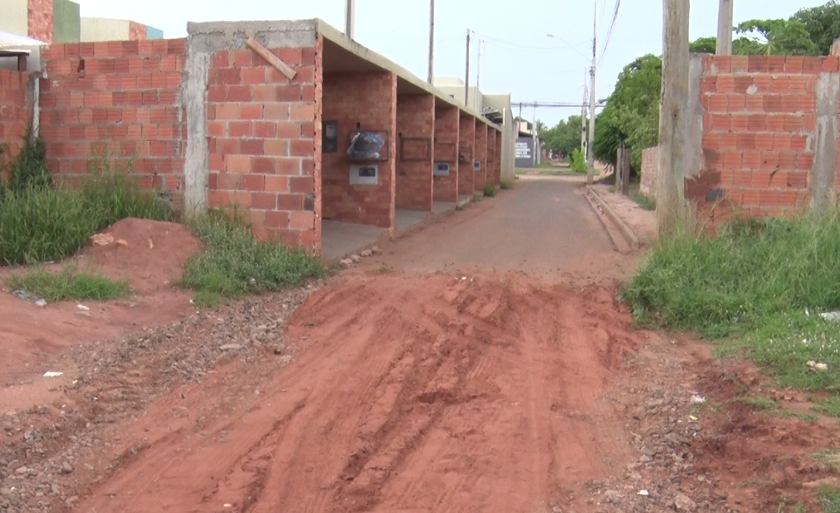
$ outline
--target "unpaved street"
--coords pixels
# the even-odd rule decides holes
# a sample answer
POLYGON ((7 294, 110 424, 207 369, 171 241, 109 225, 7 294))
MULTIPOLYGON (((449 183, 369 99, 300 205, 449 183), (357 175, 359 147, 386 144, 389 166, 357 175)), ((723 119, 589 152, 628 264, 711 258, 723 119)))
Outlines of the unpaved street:
MULTIPOLYGON (((806 421, 795 414, 771 417, 755 411, 738 399, 767 383, 748 362, 713 360, 707 344, 634 330, 615 281, 633 269, 635 255, 620 255, 577 184, 566 179, 517 180, 517 187, 441 219, 417 233, 384 246, 382 255, 304 290, 249 298, 239 303, 193 314, 176 324, 108 341, 87 342, 42 364, 68 373, 27 408, 5 414, 0 425, 6 437, 0 448, 0 511, 159 512, 419 512, 594 513, 685 511, 720 512, 779 511, 780 499, 814 504, 812 489, 833 476, 830 464, 813 459, 814 447, 830 447, 839 436, 836 421, 806 421), (708 409, 689 402, 698 393, 708 394, 708 409)), ((773 396, 794 406, 802 397, 793 391, 773 396)))

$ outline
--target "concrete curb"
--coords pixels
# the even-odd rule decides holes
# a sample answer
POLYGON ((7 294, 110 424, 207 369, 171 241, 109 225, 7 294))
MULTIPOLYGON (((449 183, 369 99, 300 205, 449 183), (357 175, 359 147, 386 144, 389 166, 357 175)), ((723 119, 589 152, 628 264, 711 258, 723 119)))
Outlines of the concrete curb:
POLYGON ((619 218, 594 189, 592 186, 587 185, 586 188, 596 200, 600 206, 610 219, 613 224, 617 227, 624 237, 627 242, 631 247, 631 249, 638 249, 641 245, 638 239, 629 227, 619 218))

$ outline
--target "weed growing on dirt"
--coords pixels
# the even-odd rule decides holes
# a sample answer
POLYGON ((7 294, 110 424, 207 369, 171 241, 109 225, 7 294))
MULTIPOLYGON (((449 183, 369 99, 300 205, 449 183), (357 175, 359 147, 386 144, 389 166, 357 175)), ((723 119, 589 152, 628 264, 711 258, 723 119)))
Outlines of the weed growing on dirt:
POLYGON ((745 397, 738 398, 738 401, 744 404, 752 407, 756 409, 766 410, 770 410, 774 409, 778 407, 777 403, 771 399, 764 396, 747 396, 745 397))
POLYGON ((822 318, 818 313, 840 309, 840 266, 834 265, 840 258, 840 216, 835 215, 816 220, 808 218, 738 221, 721 228, 715 237, 697 237, 683 233, 663 241, 652 252, 646 264, 624 289, 624 296, 632 307, 635 318, 643 324, 685 331, 695 330, 705 337, 721 341, 728 345, 727 352, 744 352, 774 373, 782 385, 812 390, 840 391, 840 323, 822 318), (815 363, 826 364, 828 371, 815 367, 815 363))
POLYGON ((483 192, 484 196, 489 197, 495 197, 497 193, 497 191, 495 185, 488 183, 486 184, 485 184, 483 192))
POLYGON ((655 201, 649 198, 640 192, 641 191, 636 190, 631 192, 631 198, 638 206, 644 210, 649 211, 655 211, 656 207, 655 201))
MULTIPOLYGON (((173 216, 171 209, 157 194, 140 190, 126 172, 112 170, 107 160, 93 163, 91 173, 76 186, 47 184, 47 178, 38 178, 38 171, 28 171, 15 179, 16 169, 23 169, 19 163, 12 171, 10 186, 0 202, 0 265, 27 264, 58 260, 74 254, 87 243, 91 235, 123 218, 134 217, 169 221, 173 216)), ((28 152, 25 161, 35 168, 33 150, 28 152)))
POLYGON ((482 195, 478 193, 474 193, 472 200, 474 202, 480 202, 483 196, 482 195))
POLYGON ((831 396, 831 397, 824 399, 819 405, 814 408, 815 411, 838 418, 840 418, 840 396, 831 396))
POLYGON ((198 292, 195 301, 206 306, 215 304, 222 300, 236 299, 246 294, 277 291, 302 285, 310 278, 325 276, 326 270, 318 259, 302 251, 294 250, 277 243, 259 241, 253 236, 250 228, 241 219, 214 212, 191 223, 192 231, 207 245, 207 251, 195 255, 187 261, 181 284, 198 292))
POLYGON ((6 281, 6 285, 15 290, 22 290, 51 302, 56 302, 64 300, 94 300, 101 301, 111 299, 129 297, 129 285, 127 280, 119 281, 113 281, 101 275, 87 271, 80 271, 75 265, 65 265, 56 273, 52 273, 42 268, 33 269, 22 273, 12 274, 6 281))
POLYGON ((840 492, 836 489, 826 486, 824 486, 819 489, 818 493, 820 497, 823 513, 840 513, 840 492))
POLYGON ((511 182, 506 180, 502 180, 500 183, 500 188, 503 190, 509 190, 513 188, 513 186, 511 182))

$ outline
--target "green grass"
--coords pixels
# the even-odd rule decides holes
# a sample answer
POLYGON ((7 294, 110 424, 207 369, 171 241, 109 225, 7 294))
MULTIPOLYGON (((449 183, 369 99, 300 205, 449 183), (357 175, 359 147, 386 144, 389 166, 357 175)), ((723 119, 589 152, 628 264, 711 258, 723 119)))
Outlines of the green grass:
POLYGON ((818 492, 823 513, 840 513, 840 492, 836 489, 826 486, 822 486, 818 492))
POLYGON ((482 200, 483 196, 483 195, 478 193, 474 193, 472 200, 474 202, 479 202, 482 200))
POLYGON ((23 290, 35 296, 43 298, 48 302, 56 302, 66 300, 95 300, 99 301, 111 299, 129 297, 129 285, 127 280, 115 282, 99 274, 78 270, 75 266, 66 265, 58 273, 52 273, 42 268, 38 268, 21 273, 12 274, 6 281, 7 286, 16 290, 23 290))
POLYGON ((18 191, 7 190, 4 197, 0 202, 0 265, 27 264, 59 260, 73 254, 87 244, 90 236, 123 218, 134 217, 158 220, 171 220, 173 216, 172 210, 157 194, 141 191, 127 174, 100 168, 86 178, 77 186, 60 185, 53 187, 28 186, 18 191))
POLYGON ((500 188, 503 190, 509 190, 513 188, 513 186, 511 182, 506 180, 502 180, 500 183, 500 188))
POLYGON ((515 175, 523 175, 528 173, 530 171, 527 169, 523 169, 519 168, 515 170, 515 175))
POLYGON ((207 245, 207 250, 190 258, 186 263, 181 285, 197 292, 195 302, 205 306, 239 298, 247 294, 277 291, 302 285, 310 278, 322 277, 327 273, 318 258, 273 242, 262 242, 254 238, 249 227, 240 221, 215 212, 192 222, 192 231, 207 245))
POLYGON ((836 418, 840 418, 840 396, 832 396, 823 400, 819 405, 814 408, 814 410, 820 413, 831 416, 836 418))
POLYGON ((741 397, 736 400, 744 404, 760 410, 772 410, 778 408, 778 404, 771 399, 764 396, 748 396, 744 397, 741 397))
POLYGON ((643 325, 682 331, 692 331, 723 344, 729 354, 741 353, 751 357, 770 371, 783 386, 840 393, 840 322, 823 320, 817 313, 840 309, 840 216, 830 216, 817 221, 807 218, 739 221, 721 228, 715 237, 697 237, 684 233, 663 241, 652 251, 646 263, 623 291, 637 321, 643 325), (811 360, 828 364, 828 372, 813 371, 806 363, 811 360))
POLYGON ((483 190, 483 195, 487 197, 495 197, 497 193, 497 190, 494 184, 488 183, 486 183, 483 190))
POLYGON ((655 211, 656 207, 655 201, 649 198, 636 189, 637 190, 631 190, 630 195, 631 199, 641 208, 648 211, 655 211))

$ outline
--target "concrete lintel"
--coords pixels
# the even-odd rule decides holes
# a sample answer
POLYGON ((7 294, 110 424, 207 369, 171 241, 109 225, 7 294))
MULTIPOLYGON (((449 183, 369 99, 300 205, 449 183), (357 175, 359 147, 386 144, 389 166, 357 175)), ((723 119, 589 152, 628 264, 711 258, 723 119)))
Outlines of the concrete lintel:
POLYGON ((379 54, 361 45, 321 19, 316 19, 318 33, 328 40, 334 43, 345 50, 387 71, 394 73, 399 79, 409 83, 417 89, 424 91, 474 117, 479 121, 497 130, 501 129, 475 110, 461 104, 434 86, 414 75, 409 71, 379 54))
POLYGON ((318 20, 282 20, 276 21, 205 22, 189 22, 187 27, 190 43, 196 52, 216 52, 226 50, 239 50, 248 48, 245 43, 249 37, 253 37, 268 48, 283 48, 314 47, 317 40, 318 20))
POLYGON ((838 113, 840 109, 838 102, 840 95, 840 75, 836 72, 822 72, 815 86, 815 93, 817 100, 817 124, 813 142, 814 158, 812 173, 812 205, 813 213, 818 215, 827 211, 834 205, 834 181, 837 159, 838 113))

